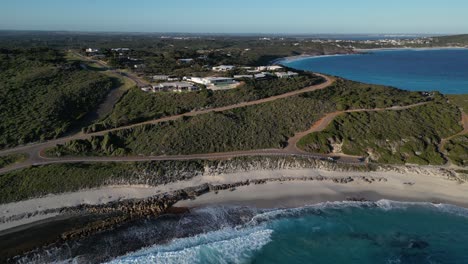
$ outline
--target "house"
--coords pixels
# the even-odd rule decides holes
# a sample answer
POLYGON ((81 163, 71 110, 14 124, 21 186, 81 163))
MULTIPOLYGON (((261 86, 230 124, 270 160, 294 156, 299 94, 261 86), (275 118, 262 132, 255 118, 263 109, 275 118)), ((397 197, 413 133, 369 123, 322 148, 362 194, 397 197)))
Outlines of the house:
POLYGON ((176 76, 172 75, 155 75, 151 78, 155 81, 162 81, 175 82, 180 81, 180 78, 176 76))
POLYGON ((254 78, 257 79, 264 79, 268 76, 267 75, 262 73, 258 73, 254 75, 254 78))
POLYGON ((162 83, 154 85, 153 86, 153 92, 164 91, 180 92, 187 91, 195 91, 199 90, 199 87, 191 83, 185 82, 165 82, 167 83, 162 83))
POLYGON ((153 78, 152 79, 156 81, 167 81, 169 77, 168 75, 155 75, 151 77, 153 78))
POLYGON ((179 59, 178 62, 181 63, 191 63, 195 60, 191 58, 187 58, 185 59, 179 59))
POLYGON ((287 72, 276 72, 275 75, 279 78, 288 78, 298 76, 299 74, 295 72, 289 71, 287 72))
POLYGON ((273 65, 269 66, 259 66, 254 69, 258 72, 261 71, 275 71, 283 69, 283 67, 278 65, 273 65))
POLYGON ((168 75, 155 75, 151 77, 153 78, 152 79, 156 81, 167 81, 171 82, 178 81, 181 79, 176 76, 168 75))
POLYGON ((143 86, 145 87, 141 87, 141 90, 145 92, 148 92, 153 91, 153 87, 149 86, 143 86))
POLYGON ((208 86, 227 85, 238 83, 232 78, 224 77, 207 77, 203 78, 199 77, 188 77, 187 80, 195 83, 202 84, 208 86))
POLYGON ((128 48, 113 48, 110 50, 117 52, 127 52, 131 50, 128 48))
POLYGON ((85 51, 88 53, 95 53, 99 52, 99 49, 95 48, 87 48, 85 51))
POLYGON ((136 69, 141 69, 146 68, 146 65, 144 64, 135 64, 134 67, 136 69))
POLYGON ((271 66, 267 66, 267 70, 270 71, 274 71, 281 70, 284 68, 281 66, 277 65, 273 65, 271 66))
POLYGON ((236 68, 234 67, 236 66, 228 65, 219 65, 221 66, 216 66, 212 68, 213 71, 222 72, 230 71, 236 68))
POLYGON ((255 77, 252 75, 234 75, 233 78, 236 79, 253 78, 255 77))

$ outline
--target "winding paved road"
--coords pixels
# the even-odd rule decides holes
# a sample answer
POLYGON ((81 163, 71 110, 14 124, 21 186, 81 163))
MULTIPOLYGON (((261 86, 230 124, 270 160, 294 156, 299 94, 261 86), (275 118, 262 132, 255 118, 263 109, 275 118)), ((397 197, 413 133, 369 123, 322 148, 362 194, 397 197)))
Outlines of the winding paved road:
MULTIPOLYGON (((308 134, 314 132, 322 131, 333 121, 335 117, 343 113, 371 111, 402 110, 426 104, 426 102, 405 106, 396 106, 387 108, 365 109, 356 109, 344 111, 339 111, 327 114, 315 123, 309 130, 298 133, 293 137, 288 140, 288 146, 283 149, 266 149, 243 151, 182 155, 160 156, 134 156, 112 157, 69 157, 51 158, 43 155, 44 150, 51 148, 59 144, 63 144, 70 140, 85 139, 95 136, 102 135, 112 131, 126 129, 147 124, 154 124, 171 120, 175 120, 184 117, 194 116, 214 112, 218 112, 255 105, 261 104, 317 90, 326 88, 333 84, 336 79, 320 74, 316 74, 327 80, 323 83, 299 90, 263 99, 222 107, 208 109, 199 111, 195 111, 179 115, 171 116, 130 125, 89 134, 79 133, 74 135, 40 143, 34 143, 6 150, 0 151, 0 155, 4 155, 24 153, 28 154, 28 158, 25 162, 16 164, 0 169, 0 173, 5 173, 11 171, 36 165, 41 165, 61 163, 96 162, 120 162, 143 161, 182 160, 207 159, 225 159, 246 156, 296 156, 320 159, 327 159, 334 155, 317 154, 309 153, 298 149, 296 145, 299 139, 308 134)), ((362 163, 361 158, 353 156, 341 155, 337 162, 353 164, 362 163)))

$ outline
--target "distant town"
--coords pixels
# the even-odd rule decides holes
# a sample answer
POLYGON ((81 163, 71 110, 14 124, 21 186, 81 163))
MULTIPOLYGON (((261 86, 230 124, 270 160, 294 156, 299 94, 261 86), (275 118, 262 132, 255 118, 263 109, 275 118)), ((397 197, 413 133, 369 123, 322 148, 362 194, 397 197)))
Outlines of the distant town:
MULTIPOLYGON (((145 92, 184 92, 197 91, 203 88, 214 90, 225 90, 235 88, 242 84, 244 80, 248 79, 261 80, 276 78, 294 78, 300 74, 278 65, 252 66, 220 65, 214 66, 204 65, 205 73, 206 76, 182 76, 166 74, 159 74, 142 76, 150 85, 140 85, 140 89, 145 92)), ((86 48, 83 55, 96 60, 102 60, 105 64, 109 58, 106 54, 116 57, 120 60, 124 60, 131 63, 129 65, 133 71, 146 68, 144 60, 130 56, 131 48, 113 48, 104 52, 98 48, 86 48)), ((202 56, 195 58, 181 58, 177 59, 177 64, 189 66, 200 60, 205 60, 207 56, 202 56)))
MULTIPOLYGON (((250 53, 259 51, 253 51, 249 48, 239 49, 221 49, 197 50, 194 56, 177 57, 173 54, 169 55, 162 55, 162 58, 154 58, 128 47, 119 47, 102 49, 97 47, 90 47, 80 51, 84 56, 107 63, 112 66, 134 72, 141 78, 146 80, 147 84, 140 83, 139 88, 145 92, 184 92, 197 91, 203 88, 214 90, 223 90, 236 88, 247 79, 260 80, 275 78, 295 78, 299 73, 278 65, 262 65, 222 64, 228 57, 228 61, 235 61, 236 57, 246 56, 250 53), (171 64, 172 67, 166 67, 158 73, 156 64, 171 64)), ((384 48, 421 47, 436 46, 438 39, 431 37, 407 38, 391 38, 355 40, 349 39, 315 39, 311 38, 295 39, 280 37, 261 37, 256 39, 257 43, 278 47, 288 47, 306 50, 301 55, 308 55, 307 49, 312 46, 322 46, 337 53, 352 53, 356 50, 368 48, 384 48)), ((189 36, 177 36, 163 35, 158 38, 162 41, 204 41, 203 37, 189 36)))

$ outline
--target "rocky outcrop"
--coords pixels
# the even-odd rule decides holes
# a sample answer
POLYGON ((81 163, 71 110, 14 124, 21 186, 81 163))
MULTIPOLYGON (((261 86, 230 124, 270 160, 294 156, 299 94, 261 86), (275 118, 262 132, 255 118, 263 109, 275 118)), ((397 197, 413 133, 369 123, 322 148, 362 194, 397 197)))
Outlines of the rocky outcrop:
POLYGON ((216 192, 222 190, 234 190, 239 187, 246 186, 252 184, 257 185, 272 182, 313 181, 328 181, 339 184, 345 184, 356 181, 361 181, 370 184, 376 182, 386 182, 387 179, 380 177, 359 176, 353 177, 332 178, 320 176, 313 176, 311 177, 296 177, 292 178, 288 177, 247 180, 239 182, 222 184, 204 184, 197 186, 174 191, 169 193, 162 194, 144 199, 135 199, 122 201, 99 205, 82 205, 75 207, 65 208, 60 211, 63 214, 104 215, 107 217, 103 220, 95 221, 81 228, 72 230, 62 234, 60 239, 65 240, 84 238, 98 232, 112 229, 122 224, 130 221, 147 217, 153 217, 161 215, 165 213, 176 203, 181 200, 194 199, 199 196, 213 191, 216 192))

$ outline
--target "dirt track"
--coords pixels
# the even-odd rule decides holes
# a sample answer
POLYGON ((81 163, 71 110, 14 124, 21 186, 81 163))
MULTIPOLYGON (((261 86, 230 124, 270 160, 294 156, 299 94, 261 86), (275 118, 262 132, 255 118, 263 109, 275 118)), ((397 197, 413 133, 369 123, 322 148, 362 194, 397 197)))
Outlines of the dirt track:
MULTIPOLYGON (((367 109, 359 109, 343 111, 339 111, 327 114, 315 123, 309 130, 298 133, 288 141, 288 146, 283 149, 266 149, 229 152, 166 156, 135 156, 113 157, 72 157, 50 158, 43 155, 44 150, 72 140, 89 138, 93 136, 103 135, 109 132, 119 130, 126 129, 147 124, 154 124, 171 120, 175 120, 184 117, 194 116, 213 112, 217 112, 261 104, 284 98, 293 96, 304 93, 326 88, 333 84, 335 80, 328 76, 316 74, 326 79, 326 82, 299 90, 267 98, 228 106, 197 111, 187 113, 148 121, 121 127, 88 134, 79 133, 71 136, 48 141, 41 143, 35 143, 6 150, 0 151, 0 155, 23 153, 28 154, 28 158, 25 162, 0 169, 0 173, 5 173, 10 171, 35 165, 40 165, 60 163, 99 162, 149 161, 160 160, 182 160, 205 159, 215 159, 230 158, 244 156, 301 156, 322 159, 330 158, 330 155, 307 153, 297 148, 296 145, 300 138, 310 133, 321 131, 327 127, 334 119, 337 116, 344 113, 370 111, 401 110, 419 106, 427 103, 421 103, 405 106, 399 106, 387 108, 367 109)), ((345 163, 361 163, 359 157, 342 155, 338 162, 345 163)))

